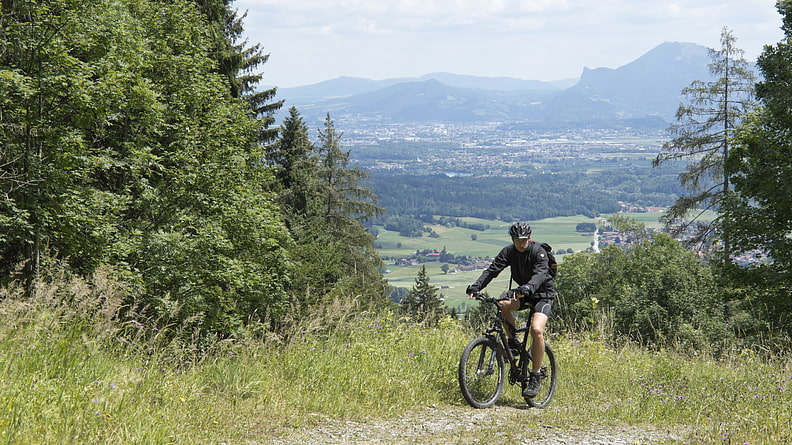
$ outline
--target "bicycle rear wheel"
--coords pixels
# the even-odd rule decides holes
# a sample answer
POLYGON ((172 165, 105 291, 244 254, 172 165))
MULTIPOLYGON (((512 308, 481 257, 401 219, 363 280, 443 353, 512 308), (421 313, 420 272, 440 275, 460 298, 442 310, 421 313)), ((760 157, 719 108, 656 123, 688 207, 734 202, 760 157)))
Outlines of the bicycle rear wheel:
MULTIPOLYGON (((545 354, 542 363, 540 379, 541 385, 539 393, 534 397, 525 397, 525 401, 532 407, 543 408, 549 404, 555 391, 557 382, 557 364, 551 347, 545 343, 545 354)), ((532 361, 529 350, 528 353, 529 360, 522 360, 522 365, 523 375, 527 376, 532 367, 532 361)), ((522 388, 524 389, 527 383, 523 381, 522 388)))
POLYGON ((505 378, 504 358, 494 339, 484 337, 480 337, 471 341, 464 350, 459 363, 458 378, 462 395, 469 404, 476 408, 489 408, 497 401, 503 390, 505 378))

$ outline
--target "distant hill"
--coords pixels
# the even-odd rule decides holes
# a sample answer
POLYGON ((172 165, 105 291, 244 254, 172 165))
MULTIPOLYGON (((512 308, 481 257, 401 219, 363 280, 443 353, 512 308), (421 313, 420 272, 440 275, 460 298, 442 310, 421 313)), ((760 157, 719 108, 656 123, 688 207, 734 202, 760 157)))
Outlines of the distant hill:
POLYGON ((309 110, 323 110, 330 111, 331 116, 352 118, 362 120, 401 122, 424 122, 428 121, 451 122, 532 120, 540 118, 536 108, 532 103, 547 98, 558 89, 536 92, 517 92, 486 89, 460 88, 449 86, 434 79, 421 81, 399 83, 385 88, 340 99, 322 101, 313 107, 297 108, 309 110))
POLYGON ((710 80, 708 48, 696 44, 667 42, 656 47, 631 63, 615 69, 604 68, 584 69, 581 78, 549 82, 502 77, 465 76, 446 73, 435 73, 416 78, 389 79, 376 81, 362 78, 344 77, 302 87, 278 89, 278 97, 285 100, 284 111, 293 104, 309 122, 323 119, 328 111, 336 121, 347 120, 403 123, 432 121, 441 122, 494 122, 527 121, 550 124, 569 122, 597 123, 629 120, 632 124, 642 121, 661 126, 671 122, 682 98, 679 93, 694 80, 710 80))
POLYGON ((431 80, 436 80, 447 86, 461 88, 504 91, 557 91, 574 85, 579 80, 578 78, 547 82, 534 80, 526 80, 508 77, 487 77, 460 75, 448 73, 430 73, 417 78, 396 78, 381 80, 373 80, 362 78, 344 76, 310 85, 287 88, 279 88, 278 93, 279 97, 289 100, 306 99, 318 100, 323 99, 345 97, 378 90, 402 83, 421 82, 431 80))
POLYGON ((550 120, 569 119, 585 120, 592 119, 637 118, 648 116, 658 116, 668 120, 672 119, 682 98, 680 94, 681 90, 695 80, 707 80, 711 77, 708 66, 710 62, 708 48, 699 45, 688 43, 663 43, 632 62, 617 69, 602 68, 592 69, 585 68, 578 83, 555 96, 545 104, 545 118, 550 120))
POLYGON ((304 99, 315 100, 322 100, 330 98, 348 97, 357 94, 373 91, 391 86, 395 84, 414 81, 416 79, 408 78, 397 78, 377 81, 363 78, 343 76, 335 79, 325 81, 310 85, 290 88, 278 88, 278 95, 281 99, 286 97, 287 101, 304 99))

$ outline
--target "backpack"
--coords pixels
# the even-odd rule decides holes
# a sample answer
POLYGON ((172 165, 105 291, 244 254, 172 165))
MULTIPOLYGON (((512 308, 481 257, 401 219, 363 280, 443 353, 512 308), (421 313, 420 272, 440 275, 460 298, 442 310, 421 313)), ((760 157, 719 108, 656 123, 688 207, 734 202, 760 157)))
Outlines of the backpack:
POLYGON ((538 244, 546 251, 548 256, 549 274, 550 278, 554 278, 557 273, 557 266, 558 268, 557 262, 552 251, 552 247, 547 243, 543 242, 538 244))

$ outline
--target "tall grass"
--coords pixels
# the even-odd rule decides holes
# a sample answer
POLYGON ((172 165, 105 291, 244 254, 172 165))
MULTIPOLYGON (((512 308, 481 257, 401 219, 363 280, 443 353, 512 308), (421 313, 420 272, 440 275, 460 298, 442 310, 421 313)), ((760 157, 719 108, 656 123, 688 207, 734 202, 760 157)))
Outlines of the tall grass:
MULTIPOLYGON (((124 324, 118 316, 123 289, 100 274, 88 282, 73 278, 39 286, 39 296, 27 301, 8 288, 0 301, 0 439, 4 443, 46 444, 71 443, 267 443, 279 438, 299 436, 300 429, 320 426, 329 419, 375 422, 432 407, 480 414, 463 403, 456 381, 456 365, 463 346, 475 335, 449 319, 432 328, 406 319, 393 312, 376 312, 356 305, 353 300, 338 300, 286 325, 280 332, 259 332, 233 341, 217 342, 197 356, 194 345, 173 341, 142 318, 124 324)), ((549 427, 561 432, 624 426, 672 430, 680 443, 785 443, 792 435, 792 366, 783 356, 765 357, 746 349, 718 362, 707 358, 706 351, 650 352, 632 344, 604 343, 586 332, 573 335, 550 334, 560 366, 559 388, 550 408, 526 412, 517 388, 509 386, 500 402, 519 422, 477 422, 476 428, 456 431, 455 441, 466 442, 488 441, 495 432, 526 440, 543 437, 549 427)))
POLYGON ((596 423, 598 418, 625 424, 651 424, 667 426, 684 432, 685 441, 709 443, 786 443, 792 436, 792 367, 786 359, 759 360, 750 350, 718 362, 705 355, 674 352, 649 352, 629 343, 617 349, 598 342, 566 338, 556 346, 563 361, 564 382, 574 382, 574 391, 567 387, 558 393, 564 407, 588 407, 574 411, 596 423))

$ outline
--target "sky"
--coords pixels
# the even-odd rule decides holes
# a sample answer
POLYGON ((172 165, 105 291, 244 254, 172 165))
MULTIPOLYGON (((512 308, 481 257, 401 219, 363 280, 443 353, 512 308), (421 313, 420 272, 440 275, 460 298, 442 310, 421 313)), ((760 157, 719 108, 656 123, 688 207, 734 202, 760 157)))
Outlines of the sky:
POLYGON ((344 76, 359 77, 377 80, 404 77, 416 77, 435 72, 480 76, 552 81, 579 77, 584 68, 617 68, 629 63, 664 42, 690 42, 719 50, 721 30, 727 26, 737 39, 736 46, 745 51, 746 60, 754 61, 765 45, 773 45, 782 39, 781 18, 772 0, 371 0, 236 0, 231 6, 248 15, 243 22, 248 45, 257 44, 271 57, 259 70, 263 74, 262 85, 286 88, 307 85, 344 76))

